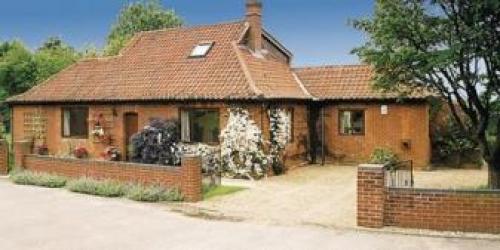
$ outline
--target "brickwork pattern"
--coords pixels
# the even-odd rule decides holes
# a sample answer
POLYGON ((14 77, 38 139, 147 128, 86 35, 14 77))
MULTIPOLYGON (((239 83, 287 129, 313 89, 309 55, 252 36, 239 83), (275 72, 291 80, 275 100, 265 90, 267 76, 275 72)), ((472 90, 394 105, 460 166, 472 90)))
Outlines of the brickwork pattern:
MULTIPOLYGON (((100 115, 104 116, 106 121, 105 134, 113 136, 112 145, 118 147, 122 153, 127 150, 125 146, 124 127, 124 115, 128 113, 137 113, 139 120, 139 130, 148 124, 151 118, 158 118, 168 120, 179 120, 179 110, 183 108, 202 108, 217 109, 220 114, 220 122, 219 126, 221 130, 227 125, 229 103, 220 102, 216 103, 192 102, 184 102, 161 105, 142 104, 114 105, 89 105, 89 132, 93 129, 94 119, 100 115)), ((62 116, 61 111, 64 106, 59 105, 47 106, 25 106, 15 106, 13 118, 13 137, 14 141, 24 140, 27 136, 23 127, 24 114, 34 112, 41 109, 46 114, 47 120, 50 125, 47 130, 47 137, 46 144, 51 155, 64 156, 70 154, 69 146, 83 146, 89 151, 91 158, 99 158, 108 146, 96 140, 94 136, 89 135, 88 139, 79 139, 63 138, 61 134, 61 118, 62 116)), ((307 106, 294 103, 287 103, 282 105, 286 108, 293 108, 294 112, 294 141, 287 146, 287 151, 292 158, 304 162, 307 158, 306 154, 307 150, 308 131, 307 124, 307 106)), ((256 123, 262 129, 265 139, 269 139, 269 119, 266 111, 261 105, 255 104, 241 104, 250 111, 252 118, 256 123)))
POLYGON ((385 190, 384 185, 385 172, 383 166, 377 165, 371 166, 360 166, 357 179, 358 186, 357 193, 357 222, 358 226, 373 228, 378 228, 383 227, 385 190))
POLYGON ((8 143, 4 140, 0 140, 0 175, 7 175, 8 173, 8 143))
POLYGON ((395 226, 409 228, 415 228, 454 231, 500 233, 500 191, 462 191, 440 190, 398 189, 388 189, 385 202, 384 223, 387 226, 395 226))
POLYGON ((189 157, 183 158, 181 167, 171 167, 119 162, 57 158, 48 156, 24 155, 23 167, 31 171, 40 172, 44 172, 66 176, 71 178, 88 177, 99 179, 112 179, 127 182, 135 182, 147 184, 160 184, 169 187, 176 187, 180 189, 186 201, 194 202, 202 200, 202 190, 201 161, 196 157, 189 157))
POLYGON ((429 166, 431 154, 431 147, 429 129, 428 105, 424 103, 401 104, 391 103, 386 103, 388 106, 388 115, 381 115, 381 105, 385 103, 339 103, 325 107, 325 139, 327 150, 331 159, 345 163, 351 163, 358 164, 368 162, 373 151, 377 148, 388 148, 395 152, 399 156, 401 160, 412 160, 416 169, 424 169, 429 166), (339 131, 339 112, 343 110, 364 110, 365 114, 365 128, 364 135, 341 135, 339 131), (410 147, 404 147, 403 141, 410 141, 410 147))
POLYGON ((385 226, 392 226, 408 228, 471 232, 500 233, 500 191, 496 190, 488 191, 466 191, 396 188, 387 188, 384 184, 384 173, 383 168, 375 169, 362 166, 358 167, 357 220, 359 226, 374 228, 379 228, 385 226))

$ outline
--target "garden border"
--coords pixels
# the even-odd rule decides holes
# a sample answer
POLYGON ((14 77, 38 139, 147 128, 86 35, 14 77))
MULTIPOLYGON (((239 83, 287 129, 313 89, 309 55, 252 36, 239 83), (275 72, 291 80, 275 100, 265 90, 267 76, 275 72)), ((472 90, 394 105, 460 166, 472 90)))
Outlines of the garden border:
POLYGON ((180 167, 142 164, 123 162, 115 162, 100 160, 77 159, 35 155, 31 154, 26 141, 15 142, 15 152, 16 166, 28 170, 36 172, 44 172, 74 178, 86 177, 98 179, 111 179, 126 182, 134 182, 146 184, 159 184, 169 188, 178 188, 186 201, 195 202, 202 200, 202 178, 201 161, 199 157, 195 156, 183 156, 180 167))

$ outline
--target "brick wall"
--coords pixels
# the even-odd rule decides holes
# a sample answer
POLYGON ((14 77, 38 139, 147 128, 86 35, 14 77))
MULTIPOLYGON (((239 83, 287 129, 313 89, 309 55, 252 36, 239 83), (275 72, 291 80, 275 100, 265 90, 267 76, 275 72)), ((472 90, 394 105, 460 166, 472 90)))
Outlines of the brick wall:
POLYGON ((451 231, 484 232, 489 233, 500 233, 500 191, 465 191, 398 188, 388 188, 384 186, 384 168, 370 167, 362 165, 358 169, 358 199, 357 203, 358 209, 357 221, 359 226, 375 228, 386 226, 395 226, 399 227, 451 231))
POLYGON ((7 141, 3 140, 0 140, 0 175, 7 175, 8 173, 8 150, 8 145, 7 141))
POLYGON ((85 177, 89 177, 99 179, 112 179, 127 182, 135 182, 147 184, 160 184, 169 187, 178 187, 184 196, 186 201, 194 202, 202 200, 202 184, 201 163, 199 157, 183 157, 181 167, 173 167, 150 165, 122 162, 116 162, 59 158, 49 156, 27 155, 23 155, 22 167, 30 171, 43 172, 65 176, 72 178, 85 177))
MULTIPOLYGON (((122 153, 126 151, 124 133, 124 116, 128 113, 137 113, 138 117, 139 129, 141 129, 148 123, 151 118, 155 118, 179 120, 179 110, 182 108, 204 108, 217 109, 220 114, 220 122, 219 126, 221 130, 226 126, 228 117, 228 109, 232 103, 216 102, 178 102, 180 103, 158 104, 127 104, 105 105, 89 105, 89 131, 91 131, 96 118, 102 115, 105 122, 105 133, 112 135, 112 145, 118 147, 122 153)), ((46 131, 46 144, 51 155, 64 156, 71 153, 70 149, 79 146, 84 146, 89 152, 92 158, 100 158, 107 145, 96 139, 90 134, 87 139, 78 139, 62 138, 61 120, 62 116, 61 111, 63 106, 59 105, 15 105, 13 108, 13 141, 18 141, 26 139, 33 140, 27 132, 31 130, 26 127, 26 117, 30 117, 33 114, 43 114, 48 124, 46 131)), ((286 108, 293 108, 294 112, 294 141, 286 148, 292 158, 304 161, 306 158, 308 134, 307 123, 307 106, 304 104, 290 103, 283 103, 282 106, 286 108)), ((269 120, 267 112, 262 104, 253 104, 243 103, 242 106, 249 110, 251 117, 262 130, 265 138, 269 138, 269 120)))
POLYGON ((389 188, 387 192, 385 204, 384 221, 384 225, 391 226, 452 231, 484 232, 491 233, 500 233, 500 191, 463 191, 441 190, 399 189, 389 188))
POLYGON ((368 161, 374 149, 382 147, 391 149, 403 160, 413 160, 415 169, 424 169, 429 166, 431 154, 431 147, 429 129, 429 118, 428 105, 425 103, 408 103, 402 104, 387 102, 389 103, 336 103, 325 107, 325 138, 327 150, 331 154, 330 160, 336 160, 345 163, 363 163, 368 161), (339 131, 339 110, 364 110, 365 114, 365 131, 364 135, 341 135, 339 131), (381 104, 387 104, 389 113, 385 115, 381 114, 381 104), (411 144, 409 148, 403 145, 403 141, 410 141, 411 144))
POLYGON ((385 171, 383 165, 375 165, 368 164, 364 165, 360 165, 359 167, 357 179, 358 186, 357 191, 357 224, 364 227, 377 228, 383 227, 384 215, 384 201, 385 197, 384 180, 384 175, 385 171))

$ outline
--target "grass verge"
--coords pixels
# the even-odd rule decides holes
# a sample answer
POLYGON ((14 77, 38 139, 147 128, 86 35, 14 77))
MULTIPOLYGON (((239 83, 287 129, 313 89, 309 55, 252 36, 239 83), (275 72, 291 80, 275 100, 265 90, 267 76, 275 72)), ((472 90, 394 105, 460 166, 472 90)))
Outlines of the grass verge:
POLYGON ((21 185, 31 185, 44 187, 51 188, 60 188, 66 186, 67 179, 60 176, 43 173, 39 173, 27 171, 22 171, 16 170, 11 173, 9 178, 15 183, 21 185))
POLYGON ((246 189, 246 188, 234 186, 212 186, 204 185, 203 188, 203 199, 206 200, 216 197, 221 196, 232 194, 246 189))

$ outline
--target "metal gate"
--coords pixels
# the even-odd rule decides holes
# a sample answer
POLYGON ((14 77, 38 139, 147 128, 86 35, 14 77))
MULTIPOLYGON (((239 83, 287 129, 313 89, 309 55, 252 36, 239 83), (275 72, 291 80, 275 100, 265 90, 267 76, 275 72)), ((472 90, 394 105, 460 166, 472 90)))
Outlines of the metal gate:
POLYGON ((385 183, 387 187, 406 188, 413 188, 414 184, 413 163, 410 159, 410 161, 402 161, 397 163, 393 166, 390 167, 390 169, 386 170, 386 174, 385 183))

